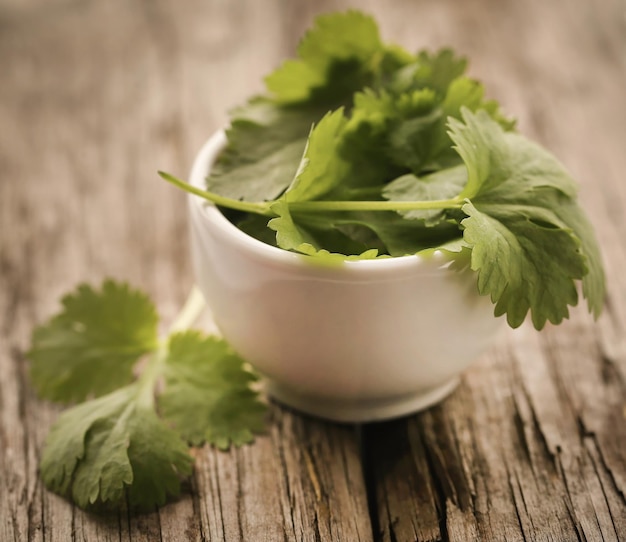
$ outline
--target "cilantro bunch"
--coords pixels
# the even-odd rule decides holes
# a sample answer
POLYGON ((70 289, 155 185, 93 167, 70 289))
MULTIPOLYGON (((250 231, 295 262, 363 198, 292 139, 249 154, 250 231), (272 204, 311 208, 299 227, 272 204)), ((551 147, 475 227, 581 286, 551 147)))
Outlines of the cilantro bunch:
POLYGON ((64 412, 53 426, 46 440, 40 464, 40 472, 46 487, 73 500, 81 508, 108 509, 128 506, 132 510, 149 510, 179 494, 182 480, 190 475, 193 462, 188 447, 206 442, 223 449, 252 441, 254 433, 263 430, 265 408, 249 385, 256 379, 245 367, 243 362, 223 340, 187 329, 204 303, 195 290, 167 336, 160 339, 157 333, 158 317, 154 306, 146 295, 121 284, 107 279, 99 290, 83 284, 63 299, 61 312, 35 330, 30 351, 32 382, 41 397, 62 403, 81 402, 64 412))
POLYGON ((476 272, 479 294, 491 296, 497 316, 505 314, 512 328, 520 325, 530 311, 535 328, 562 321, 578 301, 577 283, 582 281, 582 291, 594 316, 600 314, 605 294, 605 280, 598 247, 590 224, 577 202, 577 186, 560 162, 545 149, 516 132, 513 121, 505 117, 495 101, 486 99, 483 85, 465 74, 467 62, 449 50, 411 54, 397 46, 382 43, 374 19, 356 11, 320 16, 298 46, 298 58, 286 62, 266 78, 267 94, 252 99, 234 112, 227 132, 228 142, 208 180, 204 191, 162 172, 163 178, 220 206, 239 228, 256 238, 281 248, 322 259, 371 258, 429 254, 438 249, 476 272))

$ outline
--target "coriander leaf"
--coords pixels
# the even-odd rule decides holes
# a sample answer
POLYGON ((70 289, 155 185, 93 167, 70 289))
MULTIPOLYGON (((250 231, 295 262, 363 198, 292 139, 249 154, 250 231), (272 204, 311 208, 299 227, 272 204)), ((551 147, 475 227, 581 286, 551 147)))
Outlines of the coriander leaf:
POLYGON ((192 472, 193 460, 190 455, 188 447, 177 432, 170 428, 158 418, 154 410, 136 408, 128 423, 128 458, 133 470, 133 482, 128 488, 128 498, 130 506, 145 510, 165 503, 169 496, 176 497, 180 494, 181 480, 189 476, 192 472))
POLYGON ((315 107, 303 106, 298 108, 278 107, 266 98, 255 98, 245 106, 234 111, 230 128, 226 131, 228 144, 221 153, 207 180, 207 189, 222 196, 240 200, 257 202, 274 200, 287 188, 295 176, 312 124, 318 120, 325 111, 315 107))
MULTIPOLYGON (((324 255, 329 253, 347 256, 357 256, 375 247, 363 243, 359 235, 354 237, 329 219, 329 213, 299 213, 299 221, 295 222, 286 200, 281 199, 271 205, 271 210, 278 216, 269 221, 268 227, 276 232, 276 245, 283 249, 313 256, 324 255)), ((371 257, 369 252, 367 258, 371 257)))
POLYGON ((319 16, 315 21, 313 28, 306 33, 297 48, 298 60, 289 60, 265 79, 267 87, 278 103, 294 103, 312 101, 331 103, 336 107, 372 79, 377 55, 382 56, 383 48, 375 21, 370 17, 357 11, 349 11, 343 14, 339 13, 319 16))
POLYGON ((449 118, 461 118, 463 108, 472 111, 484 110, 494 119, 508 129, 512 125, 499 112, 496 102, 484 100, 484 89, 482 84, 465 76, 460 76, 449 82, 449 86, 437 93, 430 87, 396 95, 397 107, 396 121, 389 124, 388 153, 394 163, 410 168, 416 175, 456 166, 460 163, 459 156, 454 149, 446 127, 449 118), (409 96, 414 103, 417 97, 421 97, 421 110, 415 107, 410 108, 402 107, 403 102, 407 101, 409 96))
POLYGON ((62 299, 63 310, 48 322, 35 329, 28 356, 31 360, 31 379, 40 396, 57 401, 67 403, 84 399, 90 395, 101 395, 131 382, 133 366, 141 356, 157 348, 157 314, 154 306, 146 295, 122 283, 106 280, 99 291, 84 284, 62 299))
POLYGON ((441 94, 445 94, 452 81, 463 74, 467 67, 467 59, 458 56, 450 49, 445 48, 433 53, 426 50, 419 51, 415 62, 407 65, 398 71, 390 84, 390 88, 396 93, 400 93, 427 88, 435 90, 441 94))
MULTIPOLYGON (((461 76, 451 81, 442 104, 443 113, 445 117, 462 118, 463 109, 467 109, 472 112, 483 110, 506 131, 511 131, 514 127, 515 121, 504 117, 500 111, 499 104, 494 100, 485 100, 485 90, 483 84, 466 76, 461 76)), ((451 141, 446 138, 446 142, 451 141)))
MULTIPOLYGON (((65 411, 53 426, 45 442, 40 468, 43 481, 48 488, 65 495, 71 488, 75 471, 86 452, 86 435, 96 422, 119 416, 126 406, 132 395, 134 386, 130 386, 82 404, 65 411)), ((123 468, 118 474, 121 480, 121 484, 132 482, 132 471, 123 468)), ((83 501, 90 501, 91 493, 83 501)))
MULTIPOLYGON (((345 161, 337 154, 338 142, 344 135, 348 125, 341 109, 327 115, 313 129, 295 180, 281 199, 272 205, 271 210, 278 216, 269 222, 268 227, 276 232, 276 244, 281 248, 311 255, 331 253, 357 257, 372 248, 383 254, 409 254, 424 249, 429 242, 447 240, 454 236, 460 236, 457 225, 446 224, 436 231, 427 231, 426 224, 415 221, 411 224, 394 213, 316 212, 300 211, 294 214, 292 207, 295 203, 327 198, 334 199, 352 195, 359 190, 353 186, 340 190, 338 186, 346 177, 345 161)), ((364 104, 370 102, 369 113, 387 107, 384 93, 378 100, 370 93, 365 93, 358 99, 364 104)), ((454 194, 459 192, 465 179, 465 167, 459 170, 454 188, 454 194)), ((407 99, 402 106, 406 110, 420 106, 421 98, 407 99)), ((431 226, 438 222, 434 218, 436 212, 423 215, 431 218, 431 226)))
MULTIPOLYGON (((346 256, 359 256, 371 249, 386 251, 386 247, 377 234, 377 228, 363 219, 361 215, 353 213, 313 213, 299 212, 294 217, 290 205, 298 202, 309 201, 327 197, 331 199, 356 193, 356 189, 343 187, 343 191, 337 190, 339 184, 346 178, 347 170, 346 163, 337 151, 347 123, 342 109, 326 115, 312 131, 297 174, 292 184, 278 203, 273 204, 271 208, 278 216, 269 222, 269 227, 277 232, 277 245, 282 248, 311 255, 330 254, 342 254, 346 256)), ((384 223, 380 227, 385 234, 392 230, 398 231, 397 226, 384 224, 390 220, 382 215, 369 219, 375 224, 384 223)), ((402 223, 403 229, 415 230, 415 224, 409 226, 402 223)), ((414 240, 410 245, 417 249, 424 248, 422 244, 417 245, 414 240)), ((362 100, 367 100, 368 96, 364 95, 362 100)), ((416 240, 422 236, 413 236, 416 240)))
POLYGON ((481 294, 489 295, 496 305, 495 315, 507 314, 507 321, 511 327, 519 327, 530 309, 534 326, 540 330, 548 320, 556 325, 569 315, 568 306, 577 304, 577 293, 574 280, 583 278, 587 270, 584 257, 580 250, 580 242, 574 234, 552 211, 540 207, 488 204, 480 206, 467 203, 462 209, 468 216, 462 223, 464 229, 464 240, 472 247, 471 268, 478 273, 478 286, 481 294))
POLYGON ((500 115, 492 102, 484 102, 484 90, 481 84, 463 76, 454 79, 442 94, 430 88, 411 89, 398 93, 383 89, 377 92, 368 89, 355 95, 353 111, 345 129, 340 151, 355 173, 350 177, 358 179, 361 185, 379 184, 409 171, 419 175, 461 164, 460 156, 454 151, 446 124, 448 117, 461 117, 461 106, 474 110, 484 109, 494 116, 500 115), (365 182, 362 177, 373 179, 365 182))
POLYGON ((335 14, 318 18, 315 26, 304 38, 299 48, 300 59, 289 61, 267 78, 268 87, 274 97, 257 97, 241 108, 233 112, 231 126, 227 132, 228 144, 220 156, 207 182, 207 189, 211 192, 233 199, 258 202, 274 200, 283 192, 294 178, 312 124, 318 121, 328 110, 351 104, 353 93, 376 75, 383 77, 386 70, 394 69, 407 60, 396 49, 383 49, 374 20, 354 10, 343 14, 335 14))
POLYGON ((130 508, 148 509, 164 503, 168 495, 176 496, 180 490, 180 478, 191 473, 192 460, 185 444, 175 432, 165 426, 151 409, 143 409, 137 401, 138 385, 132 385, 99 398, 83 403, 64 412, 53 426, 47 438, 42 457, 40 470, 43 481, 50 490, 69 496, 81 509, 95 506, 118 507, 124 502, 127 489, 130 508))
MULTIPOLYGON (((453 198, 459 194, 467 181, 467 168, 462 165, 446 169, 421 177, 412 174, 407 174, 396 179, 390 183, 383 189, 382 194, 386 199, 393 201, 424 201, 443 200, 453 198)), ((422 219, 426 221, 426 225, 433 225, 439 222, 445 215, 445 211, 439 210, 414 210, 410 211, 400 211, 401 215, 408 219, 422 219)))
POLYGON ((433 246, 438 246, 461 236, 457 223, 442 222, 427 225, 424 220, 407 220, 395 212, 364 212, 348 212, 329 214, 323 217, 330 226, 345 231, 346 226, 351 225, 366 228, 373 232, 378 240, 377 244, 371 244, 366 246, 375 246, 380 254, 385 255, 398 256, 411 255, 433 246))
POLYGON ((484 99, 485 90, 481 83, 466 76, 461 76, 452 80, 440 105, 441 116, 429 134, 430 140, 430 153, 428 159, 424 165, 424 169, 431 170, 436 170, 459 164, 459 156, 453 147, 448 131, 447 121, 450 117, 460 119, 464 108, 474 112, 481 110, 485 111, 506 130, 511 130, 514 126, 515 122, 505 118, 500 112, 497 102, 484 99))
POLYGON ((582 250, 586 257, 589 270, 582 280, 583 294, 587 300, 589 311, 598 319, 605 301, 606 293, 606 279, 602 263, 602 259, 593 228, 580 206, 574 201, 561 201, 559 205, 554 207, 555 214, 573 230, 582 243, 582 250))
POLYGON ((338 147, 339 153, 350 165, 350 175, 346 177, 344 184, 363 187, 380 185, 407 170, 392 163, 387 153, 389 130, 389 123, 398 116, 394 104, 394 98, 384 90, 378 93, 368 88, 354 95, 354 105, 349 119, 343 132, 343 137, 338 147))
POLYGON ((354 108, 346 130, 346 146, 362 149, 360 155, 351 152, 352 159, 362 159, 374 151, 374 157, 388 165, 391 157, 395 166, 412 167, 415 153, 424 154, 422 147, 428 147, 427 141, 421 141, 429 127, 442 115, 437 109, 437 95, 430 89, 426 88, 395 95, 383 90, 378 93, 368 90, 355 95, 354 108), (378 137, 369 141, 362 136, 367 135, 366 127, 378 137), (417 144, 420 149, 414 149, 417 144))
POLYGON ((276 232, 276 242, 277 246, 283 249, 291 251, 299 251, 303 245, 315 246, 316 242, 307 232, 296 226, 289 210, 289 205, 284 199, 280 199, 271 205, 271 210, 276 214, 276 218, 271 219, 268 223, 268 227, 276 232))
POLYGON ((430 160, 431 154, 433 126, 442 121, 437 95, 432 89, 421 89, 395 95, 384 89, 377 92, 368 89, 355 95, 353 108, 340 147, 340 154, 350 163, 351 173, 345 182, 353 186, 365 186, 380 185, 410 170, 420 171, 424 163, 430 160))
POLYGON ((460 196, 473 199, 477 198, 500 200, 504 199, 511 200, 524 195, 529 190, 548 187, 561 192, 572 199, 576 196, 577 188, 573 180, 559 161, 546 150, 517 133, 507 132, 483 110, 474 113, 463 107, 462 112, 463 122, 449 118, 450 135, 468 170, 468 181, 460 196))
POLYGON ((383 255, 401 256, 415 253, 429 247, 438 245, 460 236, 459 228, 455 223, 441 222, 436 225, 426 226, 425 221, 404 219, 397 212, 350 212, 346 211, 304 212, 291 213, 285 201, 280 201, 271 208, 281 215, 270 222, 269 226, 277 232, 277 240, 281 248, 315 256, 328 253, 341 254, 348 257, 371 258, 372 254, 367 249, 375 249, 377 254, 383 255))
POLYGON ((382 46, 376 22, 372 17, 356 10, 350 10, 344 13, 336 13, 318 16, 315 21, 314 27, 305 34, 297 49, 298 56, 310 65, 321 71, 328 68, 334 59, 345 59, 356 58, 362 61, 366 61, 374 54, 381 50, 382 46))
POLYGON ((283 145, 274 152, 255 162, 241 165, 226 175, 217 175, 208 179, 207 186, 208 190, 229 198, 255 202, 270 200, 274 199, 283 192, 295 173, 298 161, 304 149, 305 139, 300 138, 283 145))
POLYGON ((257 393, 250 389, 250 384, 257 378, 245 369, 243 360, 235 354, 225 341, 212 337, 206 337, 197 332, 187 331, 170 337, 168 356, 165 363, 165 389, 159 398, 159 405, 165 419, 172 424, 183 437, 196 446, 206 441, 226 450, 231 444, 239 445, 253 441, 254 433, 263 431, 266 407, 259 402, 257 393))
POLYGON ((484 102, 484 88, 481 83, 466 76, 460 76, 451 81, 446 91, 445 96, 442 102, 442 108, 446 116, 451 116, 455 118, 460 118, 463 107, 475 112, 484 102))
POLYGON ((454 80, 466 71, 468 62, 466 58, 458 56, 452 49, 444 48, 434 53, 426 50, 420 51, 417 56, 419 68, 414 72, 414 83, 425 87, 427 86, 435 89, 441 92, 445 92, 454 80))
POLYGON ((472 248, 472 269, 479 272, 479 291, 490 295, 496 306, 496 314, 507 313, 509 324, 514 327, 520 325, 529 309, 536 329, 541 329, 547 320, 556 324, 568 316, 568 305, 576 305, 577 299, 575 280, 583 279, 583 294, 588 297, 590 309, 597 314, 603 301, 605 287, 599 252, 591 227, 574 202, 576 185, 560 163, 544 149, 517 134, 506 132, 484 112, 472 113, 464 109, 462 113, 465 124, 451 119, 451 135, 467 167, 469 180, 460 195, 472 201, 462 208, 469 217, 461 222, 465 228, 464 238, 472 248))
POLYGON ((276 244, 281 248, 313 255, 323 247, 328 252, 341 252, 347 255, 360 254, 368 249, 366 245, 330 224, 325 223, 324 217, 312 216, 308 224, 294 222, 289 206, 291 203, 318 199, 327 195, 345 178, 347 171, 346 164, 337 151, 340 139, 347 122, 342 108, 324 116, 311 132, 306 148, 294 180, 281 199, 272 205, 271 210, 278 216, 269 222, 268 227, 276 232, 276 244))
POLYGON ((323 87, 326 82, 327 76, 324 70, 319 70, 314 66, 300 60, 288 59, 281 66, 265 78, 265 82, 268 89, 279 103, 293 103, 304 102, 310 98, 313 89, 323 87))
POLYGON ((441 123, 442 117, 441 109, 438 105, 439 99, 436 93, 430 88, 424 88, 393 96, 393 104, 394 114, 388 116, 385 150, 388 157, 394 165, 411 170, 415 172, 420 172, 425 164, 429 161, 432 154, 433 137, 432 133, 434 128, 441 123))
POLYGON ((285 201, 290 202, 318 199, 328 193, 342 181, 347 171, 347 165, 340 157, 337 152, 338 141, 347 122, 343 112, 343 107, 324 116, 312 130, 294 180, 285 193, 285 201))

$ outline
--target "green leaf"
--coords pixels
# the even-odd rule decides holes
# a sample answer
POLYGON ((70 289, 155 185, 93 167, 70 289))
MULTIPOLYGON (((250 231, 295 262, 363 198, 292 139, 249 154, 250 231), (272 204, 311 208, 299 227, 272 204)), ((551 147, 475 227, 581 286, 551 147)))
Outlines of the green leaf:
POLYGON ((129 507, 145 510, 164 504, 168 495, 177 496, 180 490, 180 478, 191 474, 192 460, 185 444, 177 434, 163 424, 153 411, 141 408, 136 399, 139 388, 134 384, 105 396, 83 403, 64 412, 52 428, 46 440, 40 467, 41 476, 46 486, 51 490, 70 497, 81 509, 100 506, 120 508, 126 500, 127 490, 129 507))
POLYGON ((430 161, 433 154, 433 132, 442 120, 441 110, 438 106, 438 98, 432 89, 426 88, 402 94, 394 98, 396 113, 395 118, 392 117, 387 125, 386 150, 388 156, 395 165, 407 168, 414 172, 421 172, 424 166, 430 161))
POLYGON ((32 381, 40 396, 64 403, 82 400, 91 395, 102 395, 132 381, 132 370, 139 357, 157 348, 157 325, 158 319, 154 306, 146 295, 122 283, 106 280, 99 291, 83 284, 62 300, 63 310, 48 322, 35 329, 28 355, 32 362, 31 369, 32 381))
POLYGON ((364 62, 383 48, 375 20, 370 16, 355 10, 350 10, 344 13, 334 13, 320 16, 316 18, 313 28, 306 32, 297 49, 298 55, 305 62, 321 71, 326 70, 335 59, 346 60, 352 58, 356 58, 364 62))
POLYGON ((507 128, 511 125, 500 115, 496 102, 484 101, 484 89, 482 84, 465 76, 460 76, 448 82, 448 87, 440 87, 440 92, 435 92, 432 87, 422 88, 396 95, 397 107, 396 120, 389 125, 388 152, 394 163, 410 168, 417 175, 459 165, 459 155, 454 151, 447 129, 447 123, 450 118, 461 119, 463 109, 474 111, 483 110, 507 128), (408 108, 402 104, 410 101, 421 106, 408 108))
POLYGON ((286 202, 280 201, 273 205, 272 209, 279 213, 281 217, 271 220, 269 226, 276 231, 278 243, 281 248, 313 256, 324 255, 328 253, 344 255, 343 259, 357 258, 372 258, 372 249, 376 250, 376 256, 381 255, 401 256, 415 253, 429 247, 437 246, 461 235, 456 223, 442 222, 428 226, 423 220, 406 220, 395 212, 306 212, 291 213, 286 202))
POLYGON ((368 229, 374 233, 380 244, 371 244, 365 246, 374 246, 381 255, 401 256, 414 254, 427 248, 440 245, 460 236, 459 228, 457 224, 441 221, 436 224, 417 219, 407 220, 395 212, 345 212, 325 215, 324 219, 327 223, 337 228, 353 225, 368 229))
POLYGON ((463 106, 472 111, 483 109, 498 120, 502 118, 493 102, 484 101, 484 90, 481 84, 466 77, 462 76, 451 81, 440 93, 431 88, 410 88, 402 92, 394 92, 384 89, 377 92, 368 89, 355 95, 352 113, 345 130, 340 152, 356 173, 351 176, 358 179, 371 176, 372 181, 360 180, 361 186, 368 184, 380 184, 404 173, 408 170, 420 175, 461 164, 459 156, 453 149, 446 123, 449 117, 460 118, 463 106))
POLYGON ((352 114, 345 131, 345 140, 342 145, 341 153, 356 165, 363 160, 376 174, 375 183, 379 184, 393 177, 393 172, 398 168, 419 170, 424 159, 429 156, 430 142, 430 131, 441 115, 441 111, 437 109, 437 95, 430 89, 419 89, 396 95, 383 90, 378 93, 367 90, 356 94, 352 114))
POLYGON ((290 251, 298 251, 302 252, 301 247, 304 245, 314 246, 318 243, 305 231, 297 226, 294 222, 290 212, 288 202, 281 198, 271 205, 271 210, 276 214, 276 218, 271 219, 268 224, 268 227, 276 232, 276 243, 278 247, 290 251))
POLYGON ((365 225, 363 220, 340 218, 349 214, 338 213, 298 213, 298 221, 294 221, 287 202, 282 198, 270 207, 278 215, 267 224, 276 234, 277 246, 283 249, 311 256, 322 257, 328 260, 329 254, 333 261, 358 258, 369 259, 378 255, 379 250, 387 250, 376 235, 372 235, 369 224, 365 225))
POLYGON ((313 27, 305 34, 297 49, 299 59, 286 61, 283 65, 265 79, 267 87, 277 102, 282 103, 314 102, 331 103, 336 107, 372 79, 377 57, 382 58, 384 51, 375 21, 370 17, 357 11, 319 16, 316 20, 313 27))
POLYGON ((397 115, 394 103, 394 98, 388 93, 384 91, 377 93, 370 89, 366 89, 354 95, 354 105, 349 119, 343 132, 343 136, 338 148, 341 157, 350 164, 350 174, 346 176, 344 185, 358 187, 382 185, 386 181, 405 172, 405 168, 399 167, 391 162, 387 153, 389 130, 389 123, 395 119, 397 115))
POLYGON ((463 108, 475 112, 481 109, 485 111, 506 130, 511 130, 515 122, 507 119, 500 113, 498 104, 494 101, 484 100, 485 91, 482 83, 465 76, 460 76, 451 81, 444 98, 440 105, 441 115, 430 134, 430 154, 428 158, 428 162, 424 165, 425 169, 435 170, 445 168, 459 163, 459 157, 452 146, 452 142, 448 133, 447 122, 449 118, 461 119, 463 108))
POLYGON ((595 236, 593 227, 579 205, 573 200, 561 202, 554 210, 561 220, 571 228, 582 243, 581 248, 586 257, 588 272, 583 278, 582 283, 584 296, 587 300, 589 310, 597 319, 602 310, 606 297, 606 280, 598 243, 595 236))
POLYGON ((164 417, 186 439, 196 446, 206 441, 226 450, 231 444, 239 445, 253 441, 254 433, 263 431, 266 408, 259 400, 257 395, 249 386, 257 378, 245 368, 243 360, 235 354, 226 342, 217 338, 204 336, 197 332, 189 331, 171 336, 165 371, 165 389, 159 398, 159 405, 164 417))
POLYGON ((467 67, 467 59, 457 56, 451 49, 445 48, 433 53, 426 50, 419 51, 416 61, 407 65, 398 71, 390 84, 390 88, 396 93, 403 93, 426 88, 430 88, 441 94, 445 94, 452 81, 463 74, 467 67))
POLYGON ((222 152, 207 181, 207 190, 232 199, 256 202, 273 200, 281 194, 293 180, 306 145, 307 138, 314 122, 318 120, 325 111, 314 107, 286 108, 277 106, 266 98, 255 98, 244 107, 234 111, 230 127, 227 131, 228 145, 222 152))
POLYGON ((455 79, 464 74, 467 68, 468 62, 466 58, 458 56, 452 49, 444 48, 434 53, 427 50, 420 51, 418 54, 418 68, 414 74, 414 84, 424 87, 429 87, 439 91, 445 93, 455 79))
POLYGON ((331 193, 345 178, 348 171, 347 165, 338 152, 339 143, 347 122, 342 107, 322 118, 312 131, 304 154, 293 182, 280 200, 271 205, 271 209, 277 216, 269 222, 268 227, 276 232, 276 244, 281 248, 312 255, 323 249, 327 252, 340 252, 346 255, 356 255, 368 250, 367 246, 331 223, 326 223, 323 217, 309 215, 309 223, 295 222, 289 207, 290 203, 320 199, 331 193))
POLYGON ((462 110, 463 123, 454 119, 449 120, 451 136, 459 153, 468 168, 468 182, 460 195, 474 200, 478 197, 484 200, 514 200, 525 195, 530 190, 549 187, 561 192, 570 198, 575 198, 577 191, 576 185, 561 163, 547 151, 535 143, 516 133, 507 132, 484 111, 479 111, 475 114, 464 108, 462 110))
POLYGON ((465 124, 451 120, 451 135, 467 167, 468 181, 461 194, 472 202, 462 207, 468 218, 462 221, 465 241, 472 247, 472 268, 479 273, 479 291, 488 294, 496 305, 496 314, 506 313, 509 324, 513 327, 520 325, 530 310, 535 328, 541 329, 547 321, 558 323, 569 314, 568 306, 577 304, 576 280, 583 279, 583 293, 588 299, 591 312, 598 314, 603 302, 605 286, 599 251, 590 225, 574 201, 577 192, 575 183, 560 163, 547 151, 518 134, 507 132, 485 112, 471 113, 465 108, 462 113, 465 124))
POLYGON ((193 461, 186 442, 181 439, 178 433, 170 428, 158 417, 154 411, 137 408, 128 421, 128 456, 133 472, 133 483, 127 488, 129 505, 144 510, 163 505, 169 497, 176 497, 180 494, 181 480, 188 477, 192 472, 193 461))
POLYGON ((324 116, 312 130, 307 143, 305 151, 294 179, 284 195, 287 202, 304 201, 319 199, 341 183, 347 172, 347 165, 338 154, 338 144, 347 121, 343 113, 343 107, 324 116))
POLYGON ((530 309, 535 328, 541 329, 547 321, 557 324, 569 315, 568 306, 577 304, 576 279, 582 279, 587 271, 585 259, 580 250, 580 242, 573 232, 551 211, 545 208, 519 205, 482 205, 467 203, 462 209, 469 217, 462 222, 464 229, 464 240, 472 247, 471 268, 478 273, 478 286, 481 294, 489 295, 496 305, 495 315, 507 314, 507 321, 511 327, 519 327, 530 309))
POLYGON ((314 89, 322 88, 326 83, 327 75, 324 70, 315 69, 317 68, 301 60, 288 59, 281 66, 265 78, 265 82, 268 89, 279 103, 294 103, 303 102, 309 99, 314 89))

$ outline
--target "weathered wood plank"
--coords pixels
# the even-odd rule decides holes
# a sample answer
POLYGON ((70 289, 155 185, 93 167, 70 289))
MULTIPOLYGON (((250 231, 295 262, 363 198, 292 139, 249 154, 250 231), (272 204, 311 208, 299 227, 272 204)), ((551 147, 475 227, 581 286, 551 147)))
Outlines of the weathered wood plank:
POLYGON ((353 429, 307 419, 273 406, 271 428, 269 436, 259 438, 254 446, 231 451, 226 454, 204 449, 197 455, 197 473, 196 480, 199 493, 199 510, 203 531, 209 540, 309 541, 326 540, 372 540, 372 532, 367 511, 367 503, 362 480, 358 444, 353 429))
MULTIPOLYGON (((539 407, 534 405, 520 378, 520 371, 533 371, 504 347, 493 359, 486 359, 469 373, 462 388, 444 404, 414 418, 397 422, 393 439, 388 438, 389 425, 368 427, 365 441, 371 440, 373 453, 370 462, 374 467, 381 536, 383 540, 467 540, 470 532, 478 532, 482 540, 570 540, 618 540, 624 535, 623 520, 626 515, 626 501, 616 485, 612 473, 621 471, 619 465, 611 467, 593 457, 598 451, 597 439, 579 430, 575 413, 559 404, 550 391, 539 397, 539 407), (420 469, 421 480, 412 475, 419 463, 429 465, 420 469), (562 422, 560 427, 551 426, 551 420, 562 422), (404 492, 397 489, 398 484, 405 488, 404 492), (555 412, 549 406, 558 406, 555 412)), ((622 440, 620 426, 612 425, 613 429, 622 440)))

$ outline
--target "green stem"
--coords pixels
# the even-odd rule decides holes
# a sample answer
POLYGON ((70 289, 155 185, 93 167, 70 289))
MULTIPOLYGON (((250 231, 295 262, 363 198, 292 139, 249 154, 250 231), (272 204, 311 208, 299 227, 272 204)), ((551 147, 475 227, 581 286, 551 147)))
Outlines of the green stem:
MULTIPOLYGON (((325 201, 321 200, 288 202, 290 211, 297 212, 342 211, 400 211, 423 210, 433 210, 457 208, 461 208, 464 201, 458 197, 449 199, 425 201, 325 201)), ((159 172, 160 176, 167 181, 184 190, 208 200, 218 205, 235 210, 272 217, 278 216, 269 208, 273 202, 247 202, 226 197, 199 189, 165 172, 159 172)))
POLYGON ((169 329, 168 338, 159 342, 158 346, 147 361, 146 366, 138 380, 137 402, 142 408, 153 409, 155 401, 155 388, 159 379, 165 371, 166 363, 169 347, 169 337, 174 333, 186 330, 195 322, 206 305, 202 294, 197 286, 194 286, 190 292, 183 307, 174 320, 169 329))
POLYGON ((185 330, 192 326, 199 316, 202 311, 206 306, 204 298, 201 292, 197 286, 194 286, 190 292, 184 305, 172 324, 169 329, 170 334, 185 330))
POLYGON ((163 179, 187 192, 201 197, 217 205, 240 211, 274 217, 276 215, 270 211, 269 207, 270 203, 263 202, 259 203, 242 201, 229 198, 200 189, 165 172, 159 171, 158 173, 163 179))
POLYGON ((167 341, 161 341, 158 348, 151 355, 147 361, 146 366, 137 382, 138 387, 137 396, 137 402, 140 407, 147 409, 154 409, 155 405, 155 387, 165 368, 165 363, 168 353, 167 341))
POLYGON ((461 208, 463 201, 456 198, 451 199, 426 201, 315 201, 295 202, 289 203, 289 209, 294 212, 337 211, 399 211, 422 210, 432 210, 456 208, 461 208))

